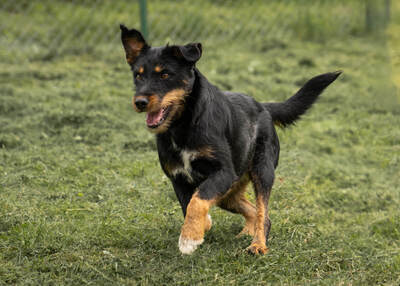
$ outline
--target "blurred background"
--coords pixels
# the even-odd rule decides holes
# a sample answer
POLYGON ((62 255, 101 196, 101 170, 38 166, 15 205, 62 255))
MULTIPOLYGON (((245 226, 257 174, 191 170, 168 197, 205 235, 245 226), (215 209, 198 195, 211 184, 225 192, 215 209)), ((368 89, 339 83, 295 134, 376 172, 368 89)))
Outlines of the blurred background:
POLYGON ((262 44, 272 46, 271 39, 312 41, 323 42, 336 38, 365 36, 374 33, 384 31, 390 21, 392 7, 391 0, 341 0, 329 1, 325 0, 307 1, 302 0, 268 1, 244 1, 222 0, 187 1, 183 0, 160 1, 154 0, 109 1, 95 0, 36 1, 21 0, 17 1, 3 0, 0 6, 2 19, 0 23, 2 34, 1 43, 7 53, 15 54, 26 52, 29 59, 49 59, 58 54, 74 54, 108 52, 119 48, 118 23, 122 23, 142 30, 150 42, 159 45, 169 42, 204 41, 214 43, 225 43, 229 41, 231 45, 237 45, 245 41, 252 45, 262 44))
POLYGON ((399 285, 400 281, 400 112, 400 1, 390 0, 168 0, 1 0, 0 5, 0 285, 7 284, 73 285, 118 283, 151 285, 208 283, 215 285, 276 283, 282 285, 304 284, 349 285, 355 281, 362 285, 399 285), (282 101, 292 95, 310 78, 321 73, 342 69, 343 73, 323 94, 318 102, 295 127, 278 131, 281 143, 281 156, 271 200, 272 229, 269 255, 257 260, 251 259, 240 250, 249 245, 249 238, 234 238, 243 223, 241 218, 215 209, 211 212, 215 226, 206 237, 206 242, 198 251, 197 259, 183 258, 178 254, 177 241, 183 217, 171 185, 160 169, 154 137, 146 130, 144 115, 135 113, 130 105, 133 92, 132 76, 120 40, 119 23, 142 30, 151 46, 203 42, 203 54, 197 66, 207 78, 222 89, 247 93, 260 101, 282 101))

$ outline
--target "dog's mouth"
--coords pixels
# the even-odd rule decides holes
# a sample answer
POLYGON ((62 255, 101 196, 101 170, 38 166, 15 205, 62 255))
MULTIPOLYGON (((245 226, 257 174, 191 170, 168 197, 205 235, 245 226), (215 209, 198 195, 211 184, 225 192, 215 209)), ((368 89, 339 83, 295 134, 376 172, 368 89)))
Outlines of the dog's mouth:
POLYGON ((148 127, 153 129, 158 127, 164 123, 164 122, 167 118, 171 110, 171 106, 172 108, 171 104, 170 106, 164 107, 155 112, 151 112, 147 113, 146 122, 146 123, 148 127))

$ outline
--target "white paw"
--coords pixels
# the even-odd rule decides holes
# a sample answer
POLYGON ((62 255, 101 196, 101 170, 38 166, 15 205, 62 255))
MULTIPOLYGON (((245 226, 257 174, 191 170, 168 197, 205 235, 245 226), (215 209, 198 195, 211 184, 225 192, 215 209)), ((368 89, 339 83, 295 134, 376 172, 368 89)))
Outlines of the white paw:
POLYGON ((212 225, 212 219, 210 215, 211 214, 207 214, 208 219, 210 223, 210 228, 212 225))
POLYGON ((179 250, 180 250, 182 254, 191 254, 197 249, 198 245, 202 244, 204 240, 204 239, 199 240, 195 240, 184 238, 183 239, 181 235, 179 238, 179 250))

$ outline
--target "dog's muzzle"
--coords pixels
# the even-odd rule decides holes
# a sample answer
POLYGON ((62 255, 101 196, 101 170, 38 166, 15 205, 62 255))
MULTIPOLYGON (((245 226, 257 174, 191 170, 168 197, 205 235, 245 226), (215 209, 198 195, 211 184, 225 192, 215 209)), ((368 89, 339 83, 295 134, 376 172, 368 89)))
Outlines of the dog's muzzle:
POLYGON ((146 108, 149 102, 147 98, 145 97, 141 97, 136 99, 135 100, 134 102, 136 106, 139 111, 144 111, 146 108))

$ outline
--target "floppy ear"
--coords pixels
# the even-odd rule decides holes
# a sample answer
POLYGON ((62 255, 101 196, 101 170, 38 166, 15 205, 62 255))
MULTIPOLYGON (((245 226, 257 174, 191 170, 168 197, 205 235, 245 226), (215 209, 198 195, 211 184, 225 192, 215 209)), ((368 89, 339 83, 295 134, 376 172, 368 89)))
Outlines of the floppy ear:
POLYGON ((194 64, 195 63, 199 60, 202 54, 202 47, 201 43, 190 43, 184 46, 177 46, 175 49, 175 54, 178 58, 182 58, 189 62, 194 64))
POLYGON ((121 33, 121 39, 125 50, 127 62, 130 64, 133 64, 140 53, 144 51, 149 48, 149 47, 144 39, 144 38, 140 32, 134 29, 129 30, 127 27, 122 24, 120 25, 121 33))

